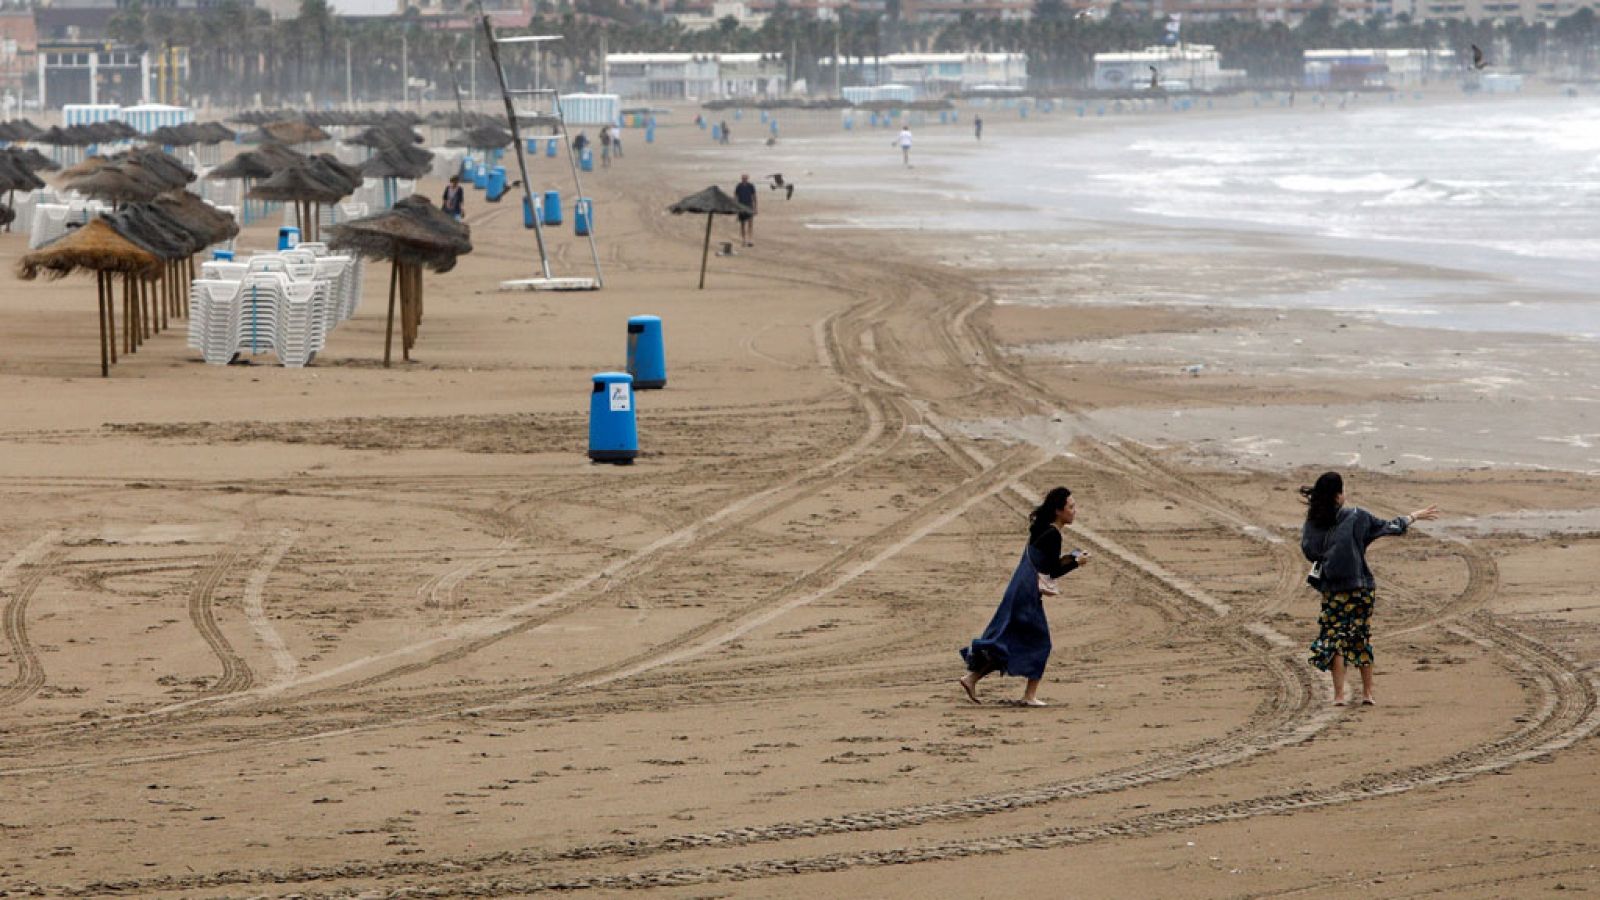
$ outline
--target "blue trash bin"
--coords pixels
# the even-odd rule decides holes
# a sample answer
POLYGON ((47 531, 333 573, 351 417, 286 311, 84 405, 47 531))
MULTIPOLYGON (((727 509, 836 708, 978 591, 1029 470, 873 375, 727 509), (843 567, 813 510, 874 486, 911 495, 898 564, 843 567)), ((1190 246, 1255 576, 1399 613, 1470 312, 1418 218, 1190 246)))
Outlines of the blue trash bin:
POLYGON ((636 416, 634 406, 632 375, 619 372, 604 372, 593 375, 591 399, 588 455, 592 461, 631 464, 636 456, 638 449, 636 416))
POLYGON ((504 166, 495 166, 490 172, 487 179, 486 194, 486 202, 499 202, 507 191, 507 175, 504 166))
POLYGON ((721 129, 720 125, 712 125, 710 131, 710 138, 715 143, 720 143, 721 137, 721 129))
POLYGON ((629 318, 627 324, 627 369, 633 378, 633 384, 639 390, 664 388, 667 382, 661 317, 653 315, 640 315, 629 318))
POLYGON ((526 140, 525 147, 527 154, 536 156, 539 151, 537 138, 530 138, 526 140))
POLYGON ((470 180, 477 164, 474 159, 469 155, 463 157, 460 170, 458 174, 463 178, 470 180))
POLYGON ((586 145, 580 154, 579 162, 581 171, 586 172, 593 172, 593 150, 586 145))
POLYGON ((283 250, 292 249, 300 243, 301 237, 301 233, 299 227, 289 226, 284 226, 279 228, 278 239, 278 250, 283 250))
POLYGON ((581 237, 589 236, 593 225, 593 212, 592 199, 579 197, 574 203, 574 234, 581 237))
POLYGON ((541 197, 535 196, 523 196, 523 219, 525 229, 535 229, 537 222, 537 217, 542 215, 541 197))
POLYGON ((218 261, 233 261, 235 257, 234 252, 230 250, 215 250, 213 253, 213 260, 218 261))
POLYGON ((546 152, 546 156, 552 158, 556 157, 558 152, 559 140, 558 138, 551 138, 548 142, 546 152))
POLYGON ((645 127, 645 139, 646 143, 653 143, 655 138, 655 125, 653 121, 645 127))
POLYGON ((543 206, 543 224, 549 226, 558 226, 562 224, 562 217, 560 191, 555 190, 545 191, 543 206))

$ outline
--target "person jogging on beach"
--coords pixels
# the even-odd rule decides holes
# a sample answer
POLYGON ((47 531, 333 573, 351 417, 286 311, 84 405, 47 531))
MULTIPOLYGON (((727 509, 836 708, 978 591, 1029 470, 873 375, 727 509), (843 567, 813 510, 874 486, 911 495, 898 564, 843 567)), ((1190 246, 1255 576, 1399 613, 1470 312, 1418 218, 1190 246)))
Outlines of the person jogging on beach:
POLYGON ((976 140, 981 141, 983 133, 983 121, 981 116, 975 115, 974 120, 974 131, 976 140))
POLYGON ((744 247, 753 247, 753 220, 756 214, 758 197, 756 186, 751 182, 748 174, 742 174, 740 181, 734 192, 736 201, 749 208, 749 212, 739 212, 737 216, 740 226, 740 236, 744 247))
POLYGON ((1039 707, 1048 705, 1036 697, 1052 647, 1042 598, 1057 594, 1056 580, 1087 562, 1088 554, 1078 550, 1062 555, 1063 537, 1060 529, 1075 522, 1076 507, 1069 488, 1059 486, 1050 490, 1030 516, 1029 540, 1000 603, 982 636, 960 651, 969 671, 958 683, 972 703, 980 703, 976 689, 979 681, 995 671, 1028 679, 1020 702, 1022 706, 1039 707))
POLYGON ((913 141, 913 136, 908 124, 902 127, 897 139, 897 143, 902 151, 904 166, 910 167, 909 157, 913 141))
POLYGON ((1312 486, 1299 488, 1308 510, 1302 533, 1302 554, 1314 564, 1307 582, 1322 595, 1318 637, 1312 642, 1310 662, 1319 670, 1332 672, 1335 705, 1345 705, 1346 664, 1358 667, 1362 684, 1362 705, 1373 705, 1373 652, 1370 642, 1370 620, 1375 602, 1375 581, 1365 559, 1366 548, 1380 537, 1405 534, 1413 522, 1437 518, 1437 507, 1432 506, 1386 521, 1361 508, 1344 506, 1344 486, 1341 474, 1331 471, 1323 473, 1312 486))

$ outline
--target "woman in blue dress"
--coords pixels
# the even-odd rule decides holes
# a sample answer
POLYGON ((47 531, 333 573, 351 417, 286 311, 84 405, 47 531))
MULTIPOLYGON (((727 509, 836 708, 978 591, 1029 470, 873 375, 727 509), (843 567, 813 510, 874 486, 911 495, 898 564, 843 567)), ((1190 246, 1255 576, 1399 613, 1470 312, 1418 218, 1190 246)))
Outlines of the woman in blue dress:
POLYGON ((976 689, 979 680, 996 671, 1028 679, 1021 704, 1036 707, 1047 705, 1036 696, 1051 650, 1049 630, 1043 607, 1043 596, 1055 593, 1053 580, 1072 571, 1088 560, 1088 555, 1077 550, 1063 557, 1061 527, 1074 523, 1076 509, 1069 488, 1054 487, 1030 516, 1030 537, 1025 549, 998 608, 982 636, 960 651, 970 671, 958 681, 972 703, 980 703, 976 689))

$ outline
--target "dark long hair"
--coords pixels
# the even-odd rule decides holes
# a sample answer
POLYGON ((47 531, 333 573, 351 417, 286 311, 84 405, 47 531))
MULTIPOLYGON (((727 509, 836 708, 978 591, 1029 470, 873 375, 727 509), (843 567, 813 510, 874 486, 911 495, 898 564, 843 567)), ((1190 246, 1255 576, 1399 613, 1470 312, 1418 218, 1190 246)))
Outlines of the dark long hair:
POLYGON ((1048 525, 1054 523, 1056 515, 1064 508, 1072 492, 1064 486, 1057 486, 1048 492, 1041 503, 1030 515, 1030 525, 1036 527, 1042 524, 1048 525))
POLYGON ((1307 505, 1307 522, 1324 529, 1332 527, 1336 522, 1340 504, 1337 497, 1343 492, 1342 476, 1333 470, 1320 475, 1314 485, 1309 487, 1303 486, 1298 490, 1307 505))

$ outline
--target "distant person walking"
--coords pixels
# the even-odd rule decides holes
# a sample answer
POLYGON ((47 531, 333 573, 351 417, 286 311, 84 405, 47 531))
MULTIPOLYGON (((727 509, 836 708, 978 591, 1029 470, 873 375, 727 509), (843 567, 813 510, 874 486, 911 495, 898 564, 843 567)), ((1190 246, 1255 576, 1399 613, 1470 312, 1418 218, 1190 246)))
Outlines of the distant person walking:
POLYGON ((974 131, 976 140, 981 141, 983 134, 983 119, 979 116, 974 116, 974 131))
POLYGON ((726 145, 730 143, 731 137, 729 127, 726 120, 721 120, 719 124, 720 135, 719 138, 719 143, 726 145))
POLYGON ((1346 666, 1354 664, 1360 671, 1363 705, 1373 705, 1373 652, 1370 642, 1370 621, 1375 601, 1375 581, 1365 559, 1366 548, 1379 537, 1405 534, 1413 522, 1437 518, 1437 507, 1430 506, 1391 520, 1383 520, 1361 508, 1345 506, 1344 487, 1341 474, 1331 471, 1323 473, 1312 486, 1299 488, 1308 508, 1302 535, 1302 553, 1314 565, 1308 581, 1322 595, 1318 635, 1311 645, 1311 663, 1321 671, 1331 671, 1336 705, 1346 704, 1346 666))
POLYGON ((443 193, 441 205, 442 211, 458 221, 462 220, 464 216, 464 191, 460 184, 460 176, 451 176, 443 193))
POLYGON ((1077 511, 1068 488, 1059 486, 1049 491, 1040 505, 1031 513, 1029 539, 1000 604, 982 636, 960 651, 969 671, 958 682, 972 703, 980 703, 976 689, 978 682, 995 671, 1028 679, 1021 702, 1025 706, 1046 706, 1036 695, 1052 648, 1042 597, 1059 593, 1054 580, 1081 566, 1089 556, 1078 549, 1063 557, 1061 527, 1072 524, 1077 511))
POLYGON ((908 124, 901 129, 896 142, 902 151, 904 166, 910 167, 909 157, 913 141, 913 136, 908 124))
POLYGON ((610 125, 602 126, 599 136, 599 141, 601 148, 602 164, 602 168, 609 168, 612 148, 612 137, 610 125))
POLYGON ((758 197, 756 186, 751 182, 748 174, 742 174, 740 181, 734 192, 736 200, 748 208, 750 212, 739 212, 738 217, 741 241, 745 247, 753 247, 753 220, 756 214, 758 197))
POLYGON ((590 141, 585 132, 581 131, 573 138, 571 146, 574 153, 581 155, 585 148, 589 145, 590 141))
POLYGON ((622 127, 618 126, 612 128, 612 145, 613 155, 619 159, 623 157, 623 131, 622 127))

